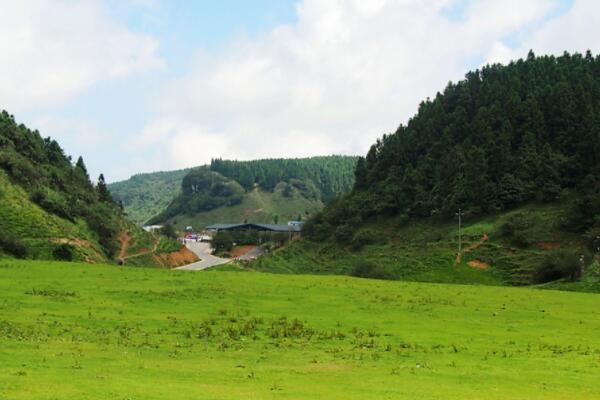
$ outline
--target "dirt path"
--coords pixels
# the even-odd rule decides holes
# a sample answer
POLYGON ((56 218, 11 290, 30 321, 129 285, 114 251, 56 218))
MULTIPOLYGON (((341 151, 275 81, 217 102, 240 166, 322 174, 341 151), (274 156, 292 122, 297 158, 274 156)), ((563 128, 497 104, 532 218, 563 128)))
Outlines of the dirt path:
POLYGON ((463 249, 462 252, 458 253, 455 262, 456 264, 460 264, 462 259, 462 255, 470 252, 477 249, 487 241, 489 240, 489 235, 486 233, 484 233, 480 241, 469 246, 463 249))
POLYGON ((121 244, 119 253, 118 258, 119 259, 124 259, 128 249, 131 238, 127 231, 124 231, 121 235, 119 239, 121 244))

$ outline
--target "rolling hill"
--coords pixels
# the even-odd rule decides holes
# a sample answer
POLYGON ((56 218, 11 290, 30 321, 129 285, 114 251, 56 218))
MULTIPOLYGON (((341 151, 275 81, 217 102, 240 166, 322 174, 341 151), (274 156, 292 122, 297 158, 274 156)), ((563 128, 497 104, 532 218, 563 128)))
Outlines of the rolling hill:
POLYGON ((355 186, 349 194, 330 204, 304 226, 307 239, 255 263, 250 267, 268 271, 338 273, 394 279, 511 284, 537 284, 560 280, 571 282, 589 278, 597 283, 597 260, 600 250, 600 57, 585 54, 537 57, 531 52, 528 57, 505 66, 493 65, 468 73, 464 81, 449 84, 443 92, 421 104, 417 114, 393 134, 383 136, 357 164, 355 186), (455 215, 460 212, 462 219, 466 254, 457 255, 458 235, 455 215))
POLYGON ((143 224, 166 209, 169 204, 180 192, 182 179, 189 172, 189 168, 180 170, 137 174, 126 180, 108 184, 109 190, 115 199, 122 202, 128 219, 139 225, 143 224))
POLYGON ((235 161, 216 159, 209 165, 188 170, 136 175, 129 180, 108 185, 112 194, 122 202, 131 219, 138 223, 170 223, 181 229, 189 225, 199 228, 211 223, 228 222, 268 222, 304 219, 322 209, 325 203, 347 192, 352 186, 354 179, 354 170, 357 157, 341 156, 326 156, 300 159, 274 159, 247 161, 235 161))

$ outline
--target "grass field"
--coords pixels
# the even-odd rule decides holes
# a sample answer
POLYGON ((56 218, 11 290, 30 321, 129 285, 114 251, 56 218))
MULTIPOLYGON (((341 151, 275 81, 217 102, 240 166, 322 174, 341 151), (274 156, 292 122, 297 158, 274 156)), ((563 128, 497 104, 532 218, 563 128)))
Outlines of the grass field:
POLYGON ((487 286, 470 286, 366 280, 340 276, 311 276, 212 271, 195 273, 96 265, 0 260, 0 399, 309 399, 589 399, 600 398, 600 295, 487 286))

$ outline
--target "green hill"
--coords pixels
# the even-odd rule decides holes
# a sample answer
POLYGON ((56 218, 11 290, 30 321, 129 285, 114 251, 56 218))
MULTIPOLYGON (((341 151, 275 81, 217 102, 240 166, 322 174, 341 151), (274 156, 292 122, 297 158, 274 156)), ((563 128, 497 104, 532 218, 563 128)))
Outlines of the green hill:
POLYGON ((516 284, 548 282, 558 279, 578 280, 600 250, 600 58, 588 54, 536 57, 531 52, 527 59, 504 65, 493 65, 467 74, 464 81, 450 84, 433 99, 421 103, 417 114, 393 134, 383 136, 357 164, 355 185, 351 193, 332 203, 305 225, 306 242, 296 244, 269 259, 258 261, 255 267, 268 270, 312 271, 440 281, 479 281, 516 284), (483 272, 466 269, 463 259, 455 269, 456 245, 456 214, 459 210, 466 225, 467 246, 482 240, 483 233, 490 238, 465 258, 476 257, 490 266, 483 272), (352 265, 362 258, 373 261, 373 265, 352 265), (349 254, 348 249, 359 251, 355 257, 349 254))
POLYGON ((143 224, 166 209, 169 204, 180 192, 182 179, 189 171, 189 169, 182 169, 182 170, 137 174, 126 180, 109 184, 108 188, 115 199, 122 202, 128 218, 136 224, 143 224))
MULTIPOLYGON (((38 132, 16 123, 13 117, 4 111, 0 115, 0 254, 23 258, 73 260, 92 262, 105 262, 132 255, 129 250, 144 247, 146 253, 153 254, 155 249, 167 249, 171 252, 179 251, 179 243, 155 237, 134 226, 123 218, 119 205, 112 200, 101 174, 97 184, 92 184, 83 161, 80 157, 75 164, 66 156, 58 143, 50 138, 42 138, 38 132), (123 235, 128 235, 129 239, 124 249, 123 235)), ((149 258, 146 265, 164 265, 163 263, 149 258)))
POLYGON ((229 222, 270 222, 304 218, 322 209, 325 203, 349 191, 354 181, 354 173, 357 157, 343 156, 325 156, 300 159, 272 159, 249 161, 214 160, 210 165, 187 170, 149 174, 136 175, 129 180, 109 185, 112 194, 123 203, 125 210, 136 223, 172 223, 181 228, 191 225, 200 228, 210 223, 229 222))
POLYGON ((17 400, 58 399, 318 399, 595 399, 600 391, 599 368, 600 342, 600 295, 515 288, 377 281, 337 276, 322 277, 212 271, 195 273, 109 266, 0 260, 0 398, 17 400))

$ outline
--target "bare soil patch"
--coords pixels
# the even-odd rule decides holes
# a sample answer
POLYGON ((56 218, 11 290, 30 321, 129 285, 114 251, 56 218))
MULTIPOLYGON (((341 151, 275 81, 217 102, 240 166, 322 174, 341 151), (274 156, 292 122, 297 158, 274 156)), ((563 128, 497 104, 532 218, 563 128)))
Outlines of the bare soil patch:
POLYGON ((540 250, 553 250, 559 247, 560 245, 559 243, 553 242, 541 242, 537 244, 537 245, 540 250))
POLYGON ((241 256, 249 252, 257 246, 253 245, 245 245, 243 246, 237 246, 233 248, 230 252, 230 257, 232 258, 236 258, 241 256))
POLYGON ((489 264, 479 260, 472 260, 467 263, 469 266, 470 267, 476 269, 480 269, 485 270, 490 268, 490 266, 489 264))
POLYGON ((187 248, 183 246, 179 251, 175 252, 167 253, 163 253, 152 256, 158 264, 165 267, 169 267, 173 268, 189 264, 196 262, 200 260, 197 255, 187 248))

